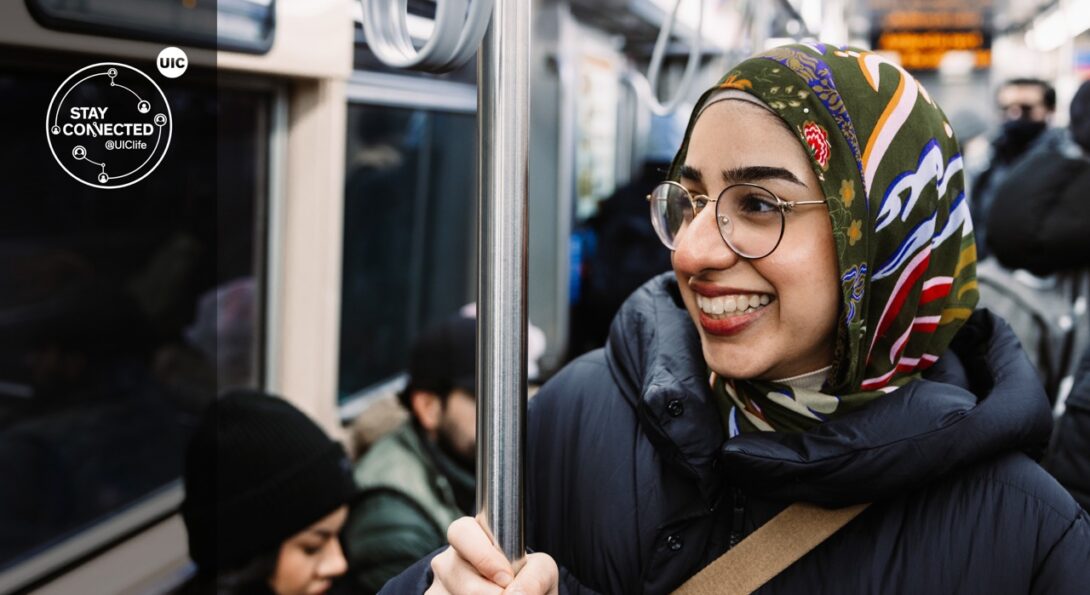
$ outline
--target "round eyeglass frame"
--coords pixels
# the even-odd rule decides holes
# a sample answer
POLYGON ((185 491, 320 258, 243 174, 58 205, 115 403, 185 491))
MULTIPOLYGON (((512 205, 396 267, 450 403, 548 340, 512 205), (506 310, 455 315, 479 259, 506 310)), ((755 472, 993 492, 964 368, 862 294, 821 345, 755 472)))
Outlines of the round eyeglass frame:
POLYGON ((761 185, 745 182, 732 184, 723 189, 714 199, 702 194, 694 196, 690 191, 681 184, 671 179, 658 183, 646 197, 649 204, 652 224, 661 242, 671 251, 677 250, 675 245, 667 239, 665 230, 660 229, 659 217, 656 212, 656 202, 666 200, 655 196, 656 192, 664 186, 678 188, 688 197, 693 211, 693 221, 705 207, 698 209, 696 203, 696 198, 703 198, 709 203, 714 203, 716 219, 720 237, 728 247, 740 257, 750 260, 754 260, 766 257, 775 251, 781 242, 786 228, 786 214, 794 210, 797 206, 808 205, 827 204, 828 199, 795 201, 785 201, 776 194, 761 185), (731 189, 741 186, 755 188, 774 198, 781 218, 780 231, 775 243, 766 253, 759 255, 750 255, 735 247, 724 230, 725 226, 732 223, 730 218, 718 212, 720 198, 731 189))

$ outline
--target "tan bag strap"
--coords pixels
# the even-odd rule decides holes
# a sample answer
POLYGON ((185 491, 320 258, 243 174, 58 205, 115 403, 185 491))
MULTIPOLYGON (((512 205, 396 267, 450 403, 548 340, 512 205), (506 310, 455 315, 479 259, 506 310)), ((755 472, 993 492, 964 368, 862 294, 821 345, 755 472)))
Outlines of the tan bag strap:
POLYGON ((674 591, 672 595, 749 595, 832 535, 861 513, 870 503, 835 509, 827 509, 806 503, 794 503, 788 507, 688 580, 674 591))

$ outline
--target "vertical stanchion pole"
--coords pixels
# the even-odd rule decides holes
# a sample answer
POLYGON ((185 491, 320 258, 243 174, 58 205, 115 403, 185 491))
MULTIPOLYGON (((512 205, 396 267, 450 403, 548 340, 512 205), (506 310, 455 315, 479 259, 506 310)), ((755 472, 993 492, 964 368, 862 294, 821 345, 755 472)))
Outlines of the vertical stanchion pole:
POLYGON ((478 53, 478 145, 479 149, 478 308, 477 376, 478 404, 477 502, 480 519, 501 551, 519 568, 524 554, 523 503, 527 361, 526 348, 527 308, 527 224, 529 108, 530 0, 495 0, 491 22, 478 53))

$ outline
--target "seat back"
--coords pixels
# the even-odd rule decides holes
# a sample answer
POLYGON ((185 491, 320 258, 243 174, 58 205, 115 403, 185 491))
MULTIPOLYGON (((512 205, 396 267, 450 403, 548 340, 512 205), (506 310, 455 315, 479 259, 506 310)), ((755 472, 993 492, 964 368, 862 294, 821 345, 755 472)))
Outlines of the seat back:
POLYGON ((1008 322, 1020 340, 1030 360, 1036 366, 1051 403, 1062 409, 1062 400, 1070 390, 1077 363, 1077 355, 1083 352, 1090 341, 1090 323, 1087 318, 1087 300, 1090 293, 1090 274, 1083 270, 1060 273, 1047 277, 1037 277, 1025 271, 1007 269, 988 259, 977 264, 980 298, 979 307, 987 307, 1008 322))

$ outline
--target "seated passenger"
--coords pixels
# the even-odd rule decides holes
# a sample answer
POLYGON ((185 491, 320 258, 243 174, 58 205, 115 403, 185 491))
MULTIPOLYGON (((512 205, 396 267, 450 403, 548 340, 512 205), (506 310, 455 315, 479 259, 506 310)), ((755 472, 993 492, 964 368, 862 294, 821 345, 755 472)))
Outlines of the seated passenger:
MULTIPOLYGON (((958 144, 939 107, 910 74, 872 52, 807 43, 771 49, 738 65, 700 99, 668 180, 650 192, 654 226, 671 254, 674 273, 654 278, 631 297, 615 319, 605 349, 578 358, 547 383, 530 403, 527 426, 526 545, 531 551, 517 574, 473 518, 458 519, 448 532, 451 546, 387 584, 384 593, 433 593, 670 593, 736 545, 763 541, 751 534, 789 507, 814 519, 827 518, 800 503, 836 508, 870 503, 856 516, 847 515, 808 553, 764 546, 751 566, 728 566, 722 576, 733 577, 780 562, 784 569, 749 589, 769 593, 1083 593, 1090 580, 1090 520, 1068 493, 1023 452, 1039 450, 1049 436, 1050 412, 1038 380, 1007 325, 986 311, 976 312, 975 244, 964 195, 958 144)), ((805 524, 792 522, 779 532, 794 537, 805 524)))
POLYGON ((420 558, 446 543, 446 529, 455 519, 473 512, 475 497, 476 404, 475 397, 475 345, 476 319, 458 314, 425 331, 412 346, 408 385, 398 398, 410 414, 410 420, 374 444, 356 465, 355 478, 363 493, 351 513, 345 534, 353 593, 375 593, 389 580, 420 558))
POLYGON ((187 452, 184 479, 186 496, 181 510, 187 528, 190 555, 198 568, 198 575, 181 591, 185 593, 313 595, 327 591, 335 578, 347 570, 338 535, 348 514, 347 505, 356 492, 345 450, 327 436, 319 426, 285 400, 254 391, 240 390, 228 393, 212 405, 202 419, 187 452))

